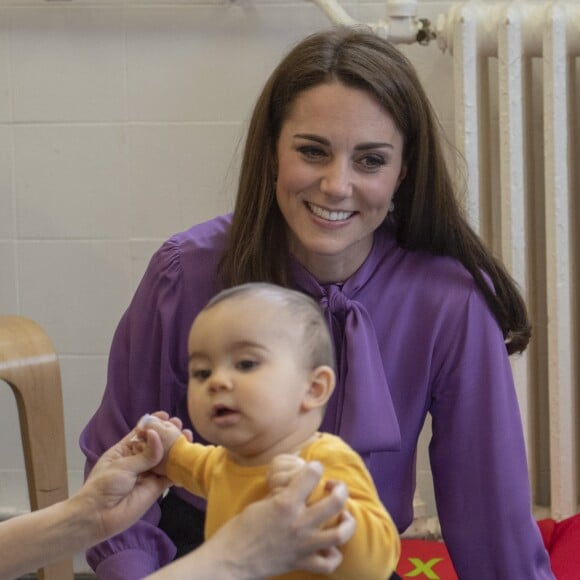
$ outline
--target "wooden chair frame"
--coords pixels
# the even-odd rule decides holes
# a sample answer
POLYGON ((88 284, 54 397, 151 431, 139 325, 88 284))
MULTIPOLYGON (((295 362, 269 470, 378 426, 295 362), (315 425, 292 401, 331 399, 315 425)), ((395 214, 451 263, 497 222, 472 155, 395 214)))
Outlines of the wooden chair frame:
MULTIPOLYGON (((68 498, 68 489, 62 391, 59 363, 53 346, 43 329, 32 320, 19 316, 0 316, 0 378, 12 388, 17 403, 31 510, 40 509, 68 498)), ((38 575, 39 580, 68 580, 74 577, 72 559, 55 562, 39 570, 38 575)))

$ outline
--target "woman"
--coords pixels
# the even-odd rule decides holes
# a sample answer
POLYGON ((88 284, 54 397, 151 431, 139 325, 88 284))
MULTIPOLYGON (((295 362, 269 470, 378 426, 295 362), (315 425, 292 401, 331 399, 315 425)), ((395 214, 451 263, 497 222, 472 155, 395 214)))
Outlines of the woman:
MULTIPOLYGON (((525 306, 511 277, 475 235, 460 212, 443 154, 437 121, 412 65, 391 44, 364 30, 339 28, 312 35, 294 48, 274 71, 258 99, 249 128, 234 215, 219 217, 170 238, 154 256, 130 306, 119 325, 112 345, 108 382, 102 404, 80 438, 90 465, 112 439, 129 430, 141 414, 160 407, 186 421, 186 338, 189 325, 204 304, 223 287, 249 281, 267 281, 296 288, 316 298, 324 309, 334 338, 339 383, 327 410, 323 429, 339 435, 364 457, 383 501, 401 532, 412 522, 417 440, 427 413, 431 413, 433 429, 430 454, 437 504, 443 535, 460 578, 552 578, 548 558, 530 511, 530 494, 523 436, 508 355, 525 349, 531 334, 525 306)), ((170 538, 180 545, 193 518, 201 531, 203 506, 178 489, 121 538, 92 550, 88 558, 102 578, 138 578, 131 570, 140 562, 144 571, 173 558, 175 550, 170 538)), ((190 536, 178 549, 185 551, 202 539, 190 536)))

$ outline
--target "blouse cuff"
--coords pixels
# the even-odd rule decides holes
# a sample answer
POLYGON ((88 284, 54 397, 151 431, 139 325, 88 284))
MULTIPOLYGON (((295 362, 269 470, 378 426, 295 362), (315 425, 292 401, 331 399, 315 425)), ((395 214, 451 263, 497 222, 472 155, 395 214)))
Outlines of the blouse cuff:
POLYGON ((135 549, 129 549, 115 554, 104 560, 97 566, 96 571, 97 578, 105 580, 139 580, 154 572, 159 566, 156 558, 144 551, 135 549))

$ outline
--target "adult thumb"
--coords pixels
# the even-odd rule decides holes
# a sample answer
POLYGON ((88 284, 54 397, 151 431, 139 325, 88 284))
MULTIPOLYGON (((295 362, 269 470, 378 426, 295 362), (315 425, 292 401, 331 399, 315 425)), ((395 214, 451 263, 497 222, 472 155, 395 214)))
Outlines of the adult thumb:
POLYGON ((164 452, 163 445, 159 436, 154 430, 147 430, 145 442, 140 453, 124 457, 126 466, 130 470, 135 472, 136 475, 150 470, 157 466, 163 458, 164 452))

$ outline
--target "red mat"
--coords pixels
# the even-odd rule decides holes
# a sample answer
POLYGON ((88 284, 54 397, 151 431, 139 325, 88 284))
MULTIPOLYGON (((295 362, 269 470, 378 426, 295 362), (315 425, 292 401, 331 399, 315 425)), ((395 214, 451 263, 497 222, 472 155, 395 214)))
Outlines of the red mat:
POLYGON ((416 578, 420 580, 430 579, 431 580, 458 580, 449 555, 444 543, 436 541, 432 541, 408 539, 401 540, 401 556, 396 570, 397 574, 403 578, 416 578))
POLYGON ((550 560, 552 569, 557 580, 578 580, 580 577, 580 513, 573 516, 557 522, 551 519, 540 520, 538 524, 547 550, 550 555, 550 560))
MULTIPOLYGON (((538 520, 538 525, 546 548, 550 556, 551 567, 557 580, 580 580, 580 513, 558 522, 551 519, 538 520)), ((401 555, 396 573, 403 578, 416 578, 420 580, 458 580, 449 555, 443 542, 433 541, 403 539, 401 543, 401 555)))

